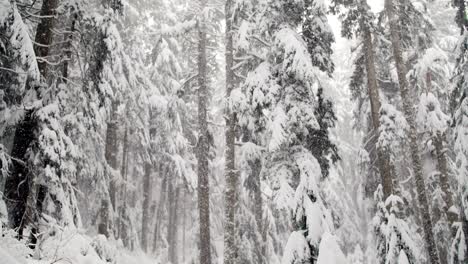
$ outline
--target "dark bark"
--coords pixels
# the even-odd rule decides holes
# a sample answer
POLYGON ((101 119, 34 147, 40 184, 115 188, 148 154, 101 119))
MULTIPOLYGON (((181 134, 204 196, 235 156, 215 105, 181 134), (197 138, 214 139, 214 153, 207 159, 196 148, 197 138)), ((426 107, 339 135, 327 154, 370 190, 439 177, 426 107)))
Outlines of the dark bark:
POLYGON ((70 28, 70 32, 65 35, 64 40, 65 41, 64 62, 62 68, 62 79, 64 83, 68 83, 69 73, 69 66, 72 56, 72 48, 73 36, 75 32, 76 28, 75 29, 76 21, 78 18, 76 14, 73 14, 70 28))
MULTIPOLYGON (((368 21, 365 21, 365 17, 363 13, 360 22, 364 47, 367 77, 368 90, 371 108, 371 116, 374 134, 378 137, 380 132, 380 112, 381 104, 377 79, 377 75, 375 61, 374 46, 370 29, 368 25, 368 21)), ((380 147, 376 145, 378 166, 381 177, 381 183, 383 187, 384 197, 387 197, 393 193, 393 180, 390 159, 389 155, 380 147)), ((362 3, 364 11, 367 4, 364 0, 362 3)))
POLYGON ((398 17, 392 0, 385 0, 385 9, 389 20, 391 39, 393 51, 393 56, 395 61, 399 83, 400 94, 402 101, 404 114, 409 126, 408 138, 410 147, 413 168, 419 204, 421 208, 422 226, 426 249, 429 257, 430 263, 435 264, 439 264, 440 260, 438 250, 435 241, 433 230, 433 224, 430 212, 430 208, 426 191, 422 168, 422 164, 419 147, 418 140, 416 123, 414 115, 413 101, 410 95, 410 91, 406 77, 407 71, 405 63, 402 54, 402 49, 398 28, 398 17))
POLYGON ((154 230, 153 247, 153 251, 154 253, 158 249, 160 237, 161 237, 161 225, 163 217, 164 211, 164 207, 166 202, 167 190, 166 192, 167 186, 167 177, 163 176, 160 193, 160 196, 158 202, 158 207, 156 213, 156 221, 154 230))
POLYGON ((128 128, 125 128, 123 143, 123 151, 121 169, 121 175, 124 183, 123 184, 120 191, 120 200, 123 202, 119 208, 119 219, 117 220, 118 234, 118 238, 121 238, 125 246, 128 247, 130 243, 129 244, 128 237, 129 232, 128 223, 129 217, 127 214, 127 189, 128 167, 128 128))
POLYGON ((100 207, 101 209, 99 213, 98 232, 98 233, 107 237, 111 237, 110 218, 110 204, 108 200, 106 199, 102 199, 101 201, 101 205, 100 207))
POLYGON ((40 73, 43 78, 47 78, 48 68, 47 62, 42 59, 47 59, 53 39, 54 34, 53 31, 55 25, 57 13, 57 8, 59 4, 59 0, 46 0, 43 1, 40 14, 41 18, 36 31, 35 42, 39 44, 34 46, 34 50, 37 58, 38 58, 38 65, 40 73))
MULTIPOLYGON (((198 178, 198 198, 199 216, 200 264, 211 264, 211 246, 210 223, 210 208, 209 199, 210 195, 209 184, 209 164, 208 160, 209 150, 209 136, 207 118, 208 92, 207 81, 207 29, 206 20, 203 16, 204 10, 200 15, 201 17, 198 22, 198 87, 198 117, 199 135, 197 147, 197 156, 198 166, 197 170, 198 178)), ((203 10, 207 5, 206 0, 201 0, 201 6, 203 10)))
MULTIPOLYGON (((118 130, 117 111, 117 102, 112 102, 112 108, 107 126, 106 135, 105 156, 107 164, 114 170, 118 170, 118 141, 117 134, 118 130)), ((113 178, 114 173, 112 171, 109 181, 109 192, 112 209, 115 210, 116 206, 116 193, 117 195, 116 179, 113 178)))
POLYGON ((169 246, 169 261, 174 264, 178 263, 177 248, 177 235, 178 211, 180 187, 175 187, 170 187, 169 198, 170 196, 169 207, 169 213, 168 234, 168 238, 167 238, 169 246))
POLYGON ((186 241, 186 200, 186 191, 187 191, 184 187, 183 191, 182 208, 182 222, 183 220, 182 227, 182 263, 186 263, 185 251, 186 241))
MULTIPOLYGON (((437 166, 439 173, 439 183, 443 196, 444 206, 441 208, 434 208, 434 211, 440 211, 434 213, 434 219, 439 220, 443 220, 443 216, 446 216, 446 220, 448 221, 448 231, 450 228, 457 219, 457 215, 449 211, 453 204, 453 198, 449 182, 447 159, 446 154, 444 148, 444 136, 439 133, 433 140, 435 149, 435 153, 437 161, 437 166)), ((441 264, 448 264, 450 248, 450 246, 439 242, 439 252, 440 256, 441 264)))
POLYGON ((142 210, 143 214, 142 219, 141 242, 142 248, 146 253, 148 250, 148 239, 150 216, 150 212, 151 192, 150 194, 151 186, 151 181, 152 165, 149 161, 145 165, 145 172, 143 182, 143 199, 142 210))
MULTIPOLYGON (((224 242, 224 264, 232 264, 236 263, 236 224, 235 215, 238 202, 237 192, 238 178, 236 167, 235 150, 236 128, 236 115, 229 109, 225 109, 226 131, 225 130, 226 148, 226 156, 225 175, 226 179, 225 200, 225 219, 224 242)), ((234 87, 235 77, 233 69, 234 65, 234 56, 233 35, 234 31, 233 26, 233 0, 227 0, 225 5, 226 27, 226 48, 225 52, 226 64, 226 97, 228 100, 234 87)))
POLYGON ((264 224, 263 209, 263 203, 261 185, 261 174, 262 164, 260 159, 257 159, 252 162, 250 162, 250 166, 252 175, 254 182, 252 190, 254 197, 254 214, 256 223, 256 227, 258 232, 258 236, 256 240, 256 258, 258 264, 262 264, 266 263, 265 259, 266 255, 266 239, 267 231, 264 224))
MULTIPOLYGON (((109 187, 108 191, 109 195, 109 201, 107 201, 107 197, 102 199, 101 206, 102 204, 101 211, 105 212, 106 217, 101 217, 99 221, 108 221, 107 223, 99 222, 99 227, 100 233, 104 235, 109 238, 112 235, 116 235, 115 232, 119 229, 113 226, 114 218, 113 216, 115 211, 116 205, 116 185, 114 177, 114 171, 109 172, 109 187), (106 229, 104 232, 104 226, 106 229)), ((118 170, 118 161, 117 156, 118 152, 117 137, 117 131, 118 127, 116 110, 117 112, 117 104, 113 102, 110 116, 110 120, 107 124, 106 136, 105 151, 105 157, 107 164, 114 170, 118 170)))

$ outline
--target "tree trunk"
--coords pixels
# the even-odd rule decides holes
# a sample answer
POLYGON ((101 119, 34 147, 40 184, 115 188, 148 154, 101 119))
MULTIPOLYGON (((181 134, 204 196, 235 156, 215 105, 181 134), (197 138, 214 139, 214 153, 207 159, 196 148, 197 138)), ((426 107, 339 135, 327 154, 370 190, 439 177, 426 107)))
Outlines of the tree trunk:
POLYGON ((148 234, 149 232, 148 225, 150 221, 150 212, 151 192, 150 194, 151 186, 151 180, 152 164, 149 162, 145 162, 145 170, 143 182, 143 199, 142 210, 143 214, 142 219, 141 240, 141 244, 143 251, 148 252, 148 234))
MULTIPOLYGON (((118 170, 118 146, 117 133, 118 129, 117 112, 117 102, 112 102, 112 109, 110 115, 110 119, 107 125, 106 138, 105 153, 105 157, 107 162, 110 167, 116 171, 118 170)), ((109 185, 109 193, 112 207, 115 211, 116 205, 116 192, 117 194, 116 185, 116 179, 114 179, 114 170, 111 174, 109 185)))
POLYGON ((207 4, 205 0, 201 0, 201 7, 202 9, 200 14, 201 18, 198 22, 198 35, 199 39, 198 48, 198 110, 199 135, 197 148, 198 174, 198 196, 199 218, 199 230, 200 242, 199 246, 200 254, 200 264, 211 264, 211 244, 210 231, 209 176, 209 166, 208 159, 209 151, 207 115, 208 94, 207 81, 207 53, 206 49, 207 41, 207 31, 206 19, 204 16, 204 10, 207 4))
POLYGON ((393 56, 395 61, 399 83, 400 96, 403 102, 403 111, 409 126, 408 138, 411 151, 411 156, 413 164, 413 168, 418 196, 419 203, 421 207, 421 212, 426 249, 429 256, 430 263, 435 264, 439 264, 440 262, 439 256, 433 233, 433 225, 431 217, 429 203, 427 197, 425 184, 423 176, 422 167, 417 135, 417 129, 414 114, 414 110, 408 84, 406 77, 407 73, 406 66, 402 56, 401 46, 398 28, 398 17, 394 9, 393 0, 385 0, 385 8, 390 26, 391 39, 393 50, 393 56))
MULTIPOLYGON (((224 264, 236 264, 236 227, 235 214, 238 202, 237 193, 238 177, 236 169, 235 158, 236 121, 235 113, 232 112, 230 108, 225 109, 226 129, 225 133, 226 143, 226 156, 225 175, 226 179, 225 202, 225 212, 224 251, 224 264)), ((233 28, 233 0, 227 0, 225 5, 226 41, 226 48, 225 52, 226 64, 226 99, 229 99, 235 83, 233 67, 234 67, 233 28)))
POLYGON ((173 264, 178 264, 177 249, 177 232, 178 202, 180 190, 180 187, 176 187, 174 192, 173 187, 169 187, 173 190, 169 194, 170 199, 169 206, 170 206, 169 211, 168 237, 169 251, 169 262, 173 264))
POLYGON ((160 197, 158 201, 158 206, 156 214, 156 220, 154 232, 153 245, 153 253, 154 251, 155 253, 158 248, 159 244, 158 242, 161 235, 160 234, 161 225, 163 217, 165 201, 166 200, 166 196, 167 190, 166 192, 167 184, 167 176, 166 178, 164 173, 163 176, 160 193, 160 197))
MULTIPOLYGON (((15 132, 11 156, 14 158, 10 172, 10 176, 6 178, 5 189, 5 194, 11 226, 18 231, 18 237, 22 238, 24 228, 27 221, 34 221, 31 216, 25 215, 27 207, 28 197, 30 193, 30 189, 33 179, 26 166, 28 149, 37 139, 35 135, 38 128, 38 124, 34 117, 34 109, 27 109, 24 118, 18 125, 15 132)), ((53 41, 53 30, 55 26, 56 16, 56 12, 59 2, 58 0, 44 0, 41 7, 40 16, 41 18, 36 30, 34 50, 38 60, 38 68, 44 81, 47 77, 48 65, 40 58, 45 58, 49 55, 50 47, 53 41)), ((28 81, 26 89, 30 90, 36 87, 31 87, 32 83, 28 81)), ((43 191, 47 187, 38 188, 43 191)), ((42 205, 42 200, 38 202, 42 205)))
MULTIPOLYGON (((435 148, 435 153, 437 160, 437 165, 439 173, 439 182, 441 190, 443 195, 443 199, 445 204, 443 208, 438 209, 442 211, 438 219, 440 219, 444 214, 446 217, 448 222, 448 226, 449 230, 452 225, 457 219, 457 215, 449 211, 453 204, 453 199, 448 176, 448 169, 446 155, 444 148, 444 136, 439 133, 433 140, 435 148)), ((450 247, 451 246, 439 243, 439 252, 440 256, 441 264, 448 264, 448 259, 450 247)))
POLYGON ((127 220, 128 218, 126 209, 127 205, 127 189, 128 167, 128 128, 126 127, 125 129, 123 143, 123 151, 121 169, 121 174, 123 181, 120 194, 122 196, 120 197, 122 204, 119 208, 118 231, 118 237, 121 238, 125 246, 127 247, 129 246, 128 235, 128 224, 127 220))
MULTIPOLYGON (((467 237, 468 231, 468 218, 466 214, 465 215, 465 211, 463 208, 463 204, 461 201, 460 206, 461 210, 459 210, 460 214, 460 221, 462 226, 462 230, 464 234, 464 241, 465 245, 468 245, 468 235, 467 237)), ((465 261, 467 257, 466 256, 467 250, 465 246, 465 253, 464 251, 465 261)))
POLYGON ((184 187, 183 192, 183 196, 182 203, 183 201, 182 214, 182 222, 183 220, 182 229, 182 263, 186 263, 186 247, 185 249, 186 243, 186 191, 187 191, 184 187))
POLYGON ((256 256, 258 264, 262 264, 266 263, 266 231, 264 224, 263 211, 263 203, 261 185, 261 172, 262 164, 260 159, 256 159, 252 162, 250 162, 250 167, 253 175, 252 176, 254 180, 253 192, 254 194, 254 213, 258 235, 256 243, 256 256))
MULTIPOLYGON (((368 87, 371 109, 371 115, 374 133, 378 138, 380 131, 380 113, 381 103, 379 93, 375 63, 374 47, 371 32, 364 15, 362 13, 361 25, 365 56, 368 87)), ((381 177, 381 181, 385 198, 393 193, 393 181, 391 164, 389 155, 380 147, 376 145, 378 166, 381 177)), ((363 12, 366 12, 367 3, 364 0, 362 3, 364 10, 363 12)), ((378 140, 375 141, 377 144, 378 140)))
POLYGON ((65 49, 64 62, 62 68, 62 80, 65 84, 66 83, 68 82, 69 72, 69 66, 72 56, 73 33, 74 35, 76 28, 76 20, 78 19, 77 15, 74 10, 70 10, 73 14, 71 23, 70 32, 65 34, 64 40, 65 44, 65 49))
POLYGON ((117 103, 113 101, 111 111, 109 119, 111 119, 107 123, 106 137, 105 150, 105 158, 107 163, 113 170, 109 174, 109 187, 108 191, 110 203, 107 201, 108 197, 104 197, 101 202, 102 206, 101 210, 106 212, 106 217, 99 220, 101 221, 109 221, 106 223, 100 222, 100 233, 104 235, 109 238, 117 230, 113 225, 115 208, 116 208, 116 179, 114 179, 115 172, 118 170, 118 162, 117 155, 118 153, 117 136, 118 125, 117 120, 117 103), (103 231, 104 226, 107 230, 103 231))

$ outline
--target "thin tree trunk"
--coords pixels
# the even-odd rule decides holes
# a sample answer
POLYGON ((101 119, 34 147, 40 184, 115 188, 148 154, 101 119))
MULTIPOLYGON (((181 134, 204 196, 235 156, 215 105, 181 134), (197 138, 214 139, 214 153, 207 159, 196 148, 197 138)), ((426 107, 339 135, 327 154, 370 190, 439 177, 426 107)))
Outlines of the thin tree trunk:
POLYGON ((186 190, 184 187, 183 192, 183 197, 182 202, 183 200, 182 217, 183 222, 182 227, 183 225, 182 232, 183 232, 182 237, 182 263, 186 263, 185 258, 186 260, 186 248, 185 250, 186 242, 186 190))
POLYGON ((142 249, 146 252, 148 251, 148 239, 149 227, 148 225, 150 221, 149 216, 150 218, 150 210, 151 192, 150 194, 151 186, 151 180, 152 164, 149 162, 145 162, 145 170, 143 182, 143 199, 142 210, 143 214, 142 219, 141 242, 142 249))
MULTIPOLYGON (((447 160, 445 155, 443 135, 439 133, 434 139, 435 153, 438 162, 437 165, 439 173, 439 182, 441 190, 443 195, 443 199, 445 204, 443 208, 439 208, 440 216, 435 219, 440 219, 444 214, 447 218, 449 230, 452 225, 457 219, 456 214, 450 212, 450 209, 453 205, 453 200, 448 178, 448 173, 447 160)), ((441 264, 448 264, 449 259, 450 245, 446 245, 443 243, 439 243, 439 251, 441 264)), ((437 216, 436 212, 434 215, 437 216)))
MULTIPOLYGON (((380 112, 381 104, 377 79, 377 74, 375 64, 375 60, 374 47, 371 32, 363 13, 361 20, 361 25, 365 56, 368 87, 371 109, 371 114, 374 133, 377 137, 379 136, 381 123, 380 122, 380 112)), ((381 177, 381 181, 385 198, 393 193, 393 181, 392 172, 389 155, 380 147, 376 145, 378 166, 381 177)), ((367 2, 363 0, 362 4, 364 9, 363 12, 366 12, 367 2)), ((377 144, 378 140, 375 141, 377 144)))
MULTIPOLYGON (((118 143, 117 136, 118 125, 117 116, 117 102, 112 102, 112 108, 109 121, 107 124, 106 136, 105 155, 106 160, 109 166, 114 170, 118 170, 118 146, 117 141, 118 143)), ((116 187, 116 179, 113 178, 114 174, 111 173, 112 176, 110 180, 109 187, 109 193, 112 207, 115 211, 116 205, 116 194, 117 192, 116 187)))
POLYGON ((207 52, 206 48, 207 42, 207 31, 206 19, 204 16, 204 10, 206 6, 206 0, 201 0, 201 17, 198 23, 198 35, 199 39, 198 48, 198 103, 198 107, 199 139, 197 149, 198 171, 198 202, 199 212, 200 260, 200 264, 211 264, 211 246, 210 223, 210 208, 209 199, 210 195, 209 184, 209 166, 208 159, 209 151, 207 115, 208 94, 207 81, 207 52))
POLYGON ((412 100, 410 97, 410 91, 406 77, 407 73, 406 66, 402 56, 401 46, 397 23, 398 19, 392 0, 385 0, 385 9, 389 20, 391 39, 393 50, 393 56, 395 61, 399 83, 400 96, 403 102, 403 109, 405 117, 409 125, 409 131, 408 138, 410 146, 417 191, 419 203, 421 207, 421 211, 425 243, 427 252, 428 252, 430 263, 435 264, 439 264, 440 262, 439 256, 433 233, 433 225, 431 217, 429 203, 427 197, 425 184, 423 176, 421 159, 417 135, 417 131, 412 100))
POLYGON ((108 190, 110 202, 106 201, 109 198, 105 197, 101 202, 102 206, 101 210, 106 212, 106 217, 99 220, 103 221, 109 221, 106 223, 100 223, 100 233, 104 235, 109 238, 113 233, 117 229, 113 226, 115 207, 116 209, 116 179, 114 179, 114 173, 118 168, 118 160, 117 156, 118 152, 117 139, 117 132, 118 128, 117 117, 117 103, 113 101, 111 108, 110 119, 107 123, 106 135, 105 150, 105 157, 107 164, 114 170, 109 173, 110 177, 109 182, 109 190, 108 190), (108 230, 103 230, 104 227, 108 230))
MULTIPOLYGON (((226 179, 225 202, 225 220, 224 243, 224 264, 232 264, 236 263, 236 229, 235 214, 238 202, 237 193, 238 177, 236 169, 235 158, 236 121, 236 115, 229 109, 225 109, 226 129, 225 133, 226 143, 226 164, 225 175, 226 179)), ((234 82, 235 82, 233 69, 234 65, 233 28, 233 0, 227 0, 225 5, 226 27, 226 48, 225 52, 226 64, 226 98, 229 98, 234 87, 234 82)))
POLYGON ((129 246, 128 235, 128 230, 127 213, 126 209, 127 205, 127 189, 128 167, 128 128, 126 127, 125 129, 123 143, 123 150, 121 172, 123 183, 121 189, 121 198, 122 204, 119 209, 119 214, 120 216, 118 222, 118 234, 127 248, 129 246))
POLYGON ((168 213, 167 232, 166 236, 168 247, 168 259, 170 263, 175 264, 172 260, 173 256, 173 231, 174 225, 173 221, 174 221, 175 202, 174 181, 174 177, 169 177, 168 182, 168 213))
POLYGON ((265 262, 266 252, 266 231, 264 226, 263 207, 263 203, 261 185, 261 172, 262 164, 260 159, 256 159, 252 162, 250 162, 250 167, 253 175, 252 176, 254 180, 253 192, 254 196, 254 213, 258 235, 256 249, 256 253, 257 263, 260 264, 267 263, 265 262))
POLYGON ((443 193, 444 197, 445 206, 444 210, 450 223, 456 222, 456 215, 448 211, 453 205, 453 195, 451 191, 449 180, 448 171, 446 152, 444 146, 444 135, 438 134, 434 141, 435 153, 437 157, 439 174, 439 178, 441 189, 443 193))
MULTIPOLYGON (((464 244, 467 245, 468 245, 468 235, 467 237, 468 231, 468 218, 466 214, 465 215, 465 210, 463 209, 463 204, 464 203, 460 202, 460 208, 462 208, 460 211, 460 219, 462 227, 462 230, 465 236, 464 237, 464 244)), ((465 252, 463 252, 463 253, 467 253, 467 249, 465 247, 465 252)), ((465 255, 464 254, 466 261, 466 254, 465 255)))
POLYGON ((171 203, 169 227, 168 229, 169 231, 168 239, 169 243, 169 259, 170 263, 175 264, 179 263, 178 262, 177 249, 177 232, 178 212, 178 208, 179 202, 178 202, 180 190, 180 187, 176 187, 175 192, 170 196, 173 196, 173 202, 171 203))
POLYGON ((166 198, 167 194, 166 196, 167 190, 166 192, 167 184, 167 179, 168 178, 163 175, 163 179, 162 180, 160 197, 158 201, 159 203, 158 208, 156 214, 156 220, 154 232, 153 245, 153 251, 154 253, 158 249, 160 234, 161 225, 164 211, 164 207, 166 198))
POLYGON ((75 32, 76 28, 75 28, 77 17, 76 13, 72 9, 73 15, 71 23, 70 32, 65 35, 64 40, 66 42, 65 47, 65 52, 64 61, 62 69, 62 77, 64 83, 68 83, 69 73, 69 66, 72 56, 72 48, 73 36, 75 32))
MULTIPOLYGON (((34 117, 34 109, 27 109, 24 118, 18 125, 15 132, 11 156, 14 158, 9 177, 6 178, 5 189, 5 195, 11 224, 13 228, 17 229, 19 238, 22 238, 24 228, 27 221, 36 221, 39 219, 33 219, 32 215, 26 216, 27 208, 28 198, 33 180, 26 166, 28 149, 37 138, 34 136, 38 125, 34 117)), ((36 32, 34 50, 38 60, 38 67, 42 78, 46 81, 48 74, 48 66, 46 62, 40 59, 48 56, 53 39, 53 30, 55 26, 56 18, 56 10, 59 4, 59 0, 44 0, 40 12, 40 21, 37 27, 36 32)), ((39 186, 40 194, 47 191, 47 186, 39 186)), ((28 81, 27 86, 28 91, 36 87, 31 87, 32 83, 28 81)), ((38 204, 42 205, 42 201, 38 200, 38 204)), ((44 195, 38 198, 45 198, 45 193, 44 195)))
MULTIPOLYGON (((448 221, 450 226, 454 223, 457 219, 456 215, 448 211, 454 205, 453 198, 453 194, 450 187, 449 178, 449 171, 447 163, 447 158, 445 149, 446 137, 445 133, 438 133, 433 139, 435 149, 435 153, 437 161, 437 168, 439 172, 439 182, 441 190, 444 196, 445 207, 443 209, 448 221)), ((427 88, 429 92, 432 92, 432 74, 428 70, 426 77, 427 88)))

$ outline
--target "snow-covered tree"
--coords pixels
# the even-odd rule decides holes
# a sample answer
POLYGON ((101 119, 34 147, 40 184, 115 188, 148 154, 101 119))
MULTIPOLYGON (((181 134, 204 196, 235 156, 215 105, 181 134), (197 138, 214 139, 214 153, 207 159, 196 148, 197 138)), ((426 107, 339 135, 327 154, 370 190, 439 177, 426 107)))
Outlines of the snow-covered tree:
POLYGON ((401 209, 404 203, 402 199, 395 195, 389 196, 384 202, 382 188, 380 185, 375 193, 375 197, 377 213, 373 220, 373 224, 375 236, 375 242, 378 249, 378 256, 380 263, 391 264, 424 263, 421 259, 421 254, 416 242, 420 242, 417 235, 404 220, 400 219, 401 209))
MULTIPOLYGON (((243 86, 245 96, 236 91, 236 104, 239 110, 239 119, 241 124, 254 133, 255 137, 253 143, 266 149, 266 160, 263 166, 268 180, 272 184, 274 200, 280 208, 289 208, 293 210, 293 220, 296 231, 292 234, 284 253, 282 263, 299 263, 303 261, 311 262, 319 256, 319 249, 323 234, 333 233, 333 226, 329 212, 322 201, 319 185, 324 174, 317 159, 321 160, 332 151, 334 145, 309 144, 311 138, 323 132, 326 141, 328 127, 333 125, 334 115, 326 112, 330 110, 330 103, 317 97, 325 89, 327 73, 333 72, 332 65, 328 64, 327 53, 314 41, 311 31, 330 36, 325 16, 325 6, 318 2, 288 2, 266 1, 262 5, 265 10, 257 17, 260 27, 251 26, 252 21, 246 21, 242 32, 247 40, 252 39, 252 44, 244 44, 250 42, 240 42, 240 47, 254 49, 255 57, 252 61, 256 62, 254 70, 248 72, 243 86), (299 35, 296 29, 299 25, 309 32, 306 36, 299 35), (315 107, 321 107, 317 112, 315 107)), ((329 167, 324 165, 324 172, 329 167)), ((334 40, 328 36, 327 41, 334 40)))

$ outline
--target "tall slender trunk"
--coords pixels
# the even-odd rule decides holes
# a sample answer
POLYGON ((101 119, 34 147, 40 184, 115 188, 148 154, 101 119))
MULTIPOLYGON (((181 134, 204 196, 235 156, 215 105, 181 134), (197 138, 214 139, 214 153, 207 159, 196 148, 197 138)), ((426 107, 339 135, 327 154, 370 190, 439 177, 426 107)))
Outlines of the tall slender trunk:
POLYGON ((117 224, 118 230, 118 237, 121 238, 125 246, 127 247, 129 246, 128 235, 128 222, 129 218, 127 215, 126 206, 127 208, 127 189, 128 167, 128 127, 125 128, 123 143, 123 151, 121 169, 121 174, 123 182, 120 192, 120 197, 122 204, 118 209, 119 213, 118 226, 117 224))
MULTIPOLYGON (((381 104, 377 79, 377 75, 375 61, 374 47, 371 32, 364 15, 362 15, 360 23, 361 23, 362 35, 364 47, 366 68, 368 87, 371 109, 371 115, 374 133, 378 138, 380 131, 380 112, 381 104)), ((383 188, 384 196, 387 197, 393 193, 393 181, 392 172, 389 155, 380 147, 376 145, 377 155, 377 160, 383 188)), ((365 1, 361 1, 364 12, 366 12, 367 2, 365 1)))
POLYGON ((205 0, 201 0, 201 17, 198 23, 198 35, 199 39, 198 48, 198 110, 199 135, 197 148, 198 174, 198 201, 199 213, 200 261, 201 264, 211 264, 211 246, 210 223, 210 211, 209 198, 210 194, 209 185, 209 168, 208 157, 209 151, 207 115, 208 94, 207 79, 207 51, 206 47, 207 43, 207 31, 206 19, 204 16, 204 10, 207 4, 205 0))
POLYGON ((151 192, 150 194, 151 186, 151 182, 152 164, 149 162, 145 162, 145 170, 143 182, 143 190, 142 217, 141 241, 141 248, 146 252, 148 251, 148 239, 150 216, 150 212, 151 192))
POLYGON ((254 213, 257 231, 258 231, 258 236, 256 242, 256 256, 257 262, 255 263, 261 264, 266 263, 266 233, 267 231, 264 224, 263 209, 263 203, 261 185, 261 172, 262 164, 260 159, 256 159, 250 163, 251 172, 254 180, 253 192, 254 198, 254 213))
MULTIPOLYGON (((440 187, 444 197, 443 198, 445 205, 443 209, 443 212, 447 217, 450 227, 457 219, 456 215, 450 212, 450 208, 454 205, 453 199, 453 195, 452 191, 450 187, 449 178, 449 171, 445 147, 446 139, 446 134, 440 132, 433 137, 433 141, 437 163, 437 168, 439 172, 439 181, 440 187)), ((430 71, 427 71, 426 78, 427 88, 429 92, 432 92, 432 75, 430 71)))
MULTIPOLYGON (((226 129, 225 133, 226 145, 226 154, 225 176, 226 180, 225 199, 225 208, 224 255, 224 264, 232 264, 236 263, 236 228, 235 215, 238 201, 237 194, 238 177, 236 169, 235 158, 236 121, 236 116, 229 108, 225 110, 226 129)), ((226 98, 229 98, 234 87, 234 82, 235 82, 233 69, 234 65, 233 28, 233 0, 227 0, 225 4, 226 42, 225 59, 226 57, 226 98)))
POLYGON ((398 18, 392 0, 385 0, 385 8, 389 22, 390 28, 391 39, 393 50, 393 55, 396 65, 399 84, 400 95, 403 102, 403 111, 406 119, 409 125, 408 138, 411 151, 411 155, 415 180, 419 203, 421 207, 421 212, 426 249, 429 256, 430 263, 435 264, 439 264, 440 262, 439 256, 433 233, 433 225, 431 217, 429 203, 427 197, 425 184, 422 169, 422 164, 418 142, 417 133, 417 129, 414 115, 414 111, 412 99, 410 96, 410 91, 406 77, 407 71, 405 63, 402 54, 401 46, 397 22, 398 18))
POLYGON ((178 264, 177 247, 177 232, 178 202, 180 190, 180 187, 176 187, 171 184, 169 184, 173 187, 169 187, 171 191, 170 191, 169 195, 170 199, 169 204, 169 213, 168 234, 168 238, 167 238, 169 246, 169 262, 173 264, 178 264), (174 188, 175 187, 175 191, 174 188))
POLYGON ((160 196, 158 202, 158 207, 156 213, 156 221, 154 230, 153 247, 153 251, 154 253, 158 249, 159 243, 158 244, 161 235, 160 232, 162 220, 163 219, 164 209, 166 197, 168 192, 166 191, 167 187, 167 176, 166 178, 165 174, 166 173, 162 174, 163 178, 162 180, 160 192, 160 196))
MULTIPOLYGON (((18 238, 22 238, 24 228, 28 221, 36 222, 39 219, 33 219, 33 215, 26 215, 27 209, 28 198, 33 180, 26 165, 27 161, 27 153, 30 146, 37 140, 36 135, 38 125, 34 115, 34 109, 27 109, 24 118, 17 126, 14 137, 11 155, 14 159, 12 165, 10 176, 6 178, 5 187, 5 194, 11 226, 18 230, 18 238)), ((45 58, 49 55, 50 47, 53 41, 53 30, 55 26, 57 11, 59 0, 43 0, 40 14, 40 21, 37 27, 36 32, 34 50, 38 60, 38 68, 44 81, 48 76, 48 66, 46 62, 40 58, 45 58)), ((31 82, 27 82, 27 90, 36 89, 31 82)), ((47 192, 47 186, 39 186, 40 193, 47 192)), ((38 204, 42 205, 42 201, 38 200, 38 204)), ((45 198, 45 194, 38 198, 45 198)))
POLYGON ((64 49, 65 47, 64 62, 62 68, 62 78, 64 83, 68 83, 69 71, 69 66, 72 56, 72 48, 73 36, 75 32, 76 28, 76 22, 78 18, 76 13, 72 10, 71 10, 73 14, 72 17, 71 23, 70 30, 69 32, 65 34, 64 39, 65 44, 64 49))
MULTIPOLYGON (((109 166, 113 169, 117 171, 118 169, 118 147, 117 132, 118 128, 117 113, 117 102, 113 102, 109 120, 107 124, 106 136, 105 155, 106 161, 109 166)), ((109 193, 112 207, 115 211, 116 205, 116 196, 117 192, 116 187, 116 179, 113 178, 114 174, 115 173, 111 173, 111 177, 109 185, 109 193)))
MULTIPOLYGON (((464 203, 460 202, 460 208, 462 208, 462 210, 460 210, 460 221, 462 226, 462 230, 464 234, 464 244, 467 245, 468 245, 468 218, 465 212, 465 210, 463 210, 463 204, 464 203)), ((467 249, 465 247, 465 252, 462 253, 466 254, 467 253, 467 249)), ((465 259, 466 261, 466 256, 465 259)))
POLYGON ((187 191, 184 187, 183 189, 183 197, 182 201, 183 205, 182 206, 182 222, 183 220, 182 227, 182 263, 186 263, 186 247, 185 249, 186 243, 186 191, 187 191))
POLYGON ((434 138, 435 153, 437 160, 437 165, 439 173, 439 180, 441 189, 444 196, 445 207, 443 208, 448 220, 452 224, 456 219, 456 215, 449 212, 450 208, 454 205, 453 200, 453 195, 450 186, 449 180, 447 160, 446 153, 444 145, 445 140, 444 139, 445 135, 440 133, 434 138))
POLYGON ((116 179, 114 179, 114 173, 118 168, 118 160, 117 156, 118 152, 117 137, 118 124, 117 119, 117 103, 113 102, 111 107, 111 111, 107 125, 106 133, 105 152, 105 157, 107 164, 114 170, 109 173, 110 176, 108 194, 109 192, 109 198, 106 197, 105 196, 101 202, 102 205, 101 210, 106 212, 106 217, 100 219, 101 223, 100 233, 108 237, 114 234, 117 229, 113 226, 114 218, 114 214, 116 206, 116 179), (104 201, 110 199, 110 204, 108 201, 104 201), (105 223, 102 221, 108 221, 105 223), (104 230, 104 228, 108 230, 104 230))

